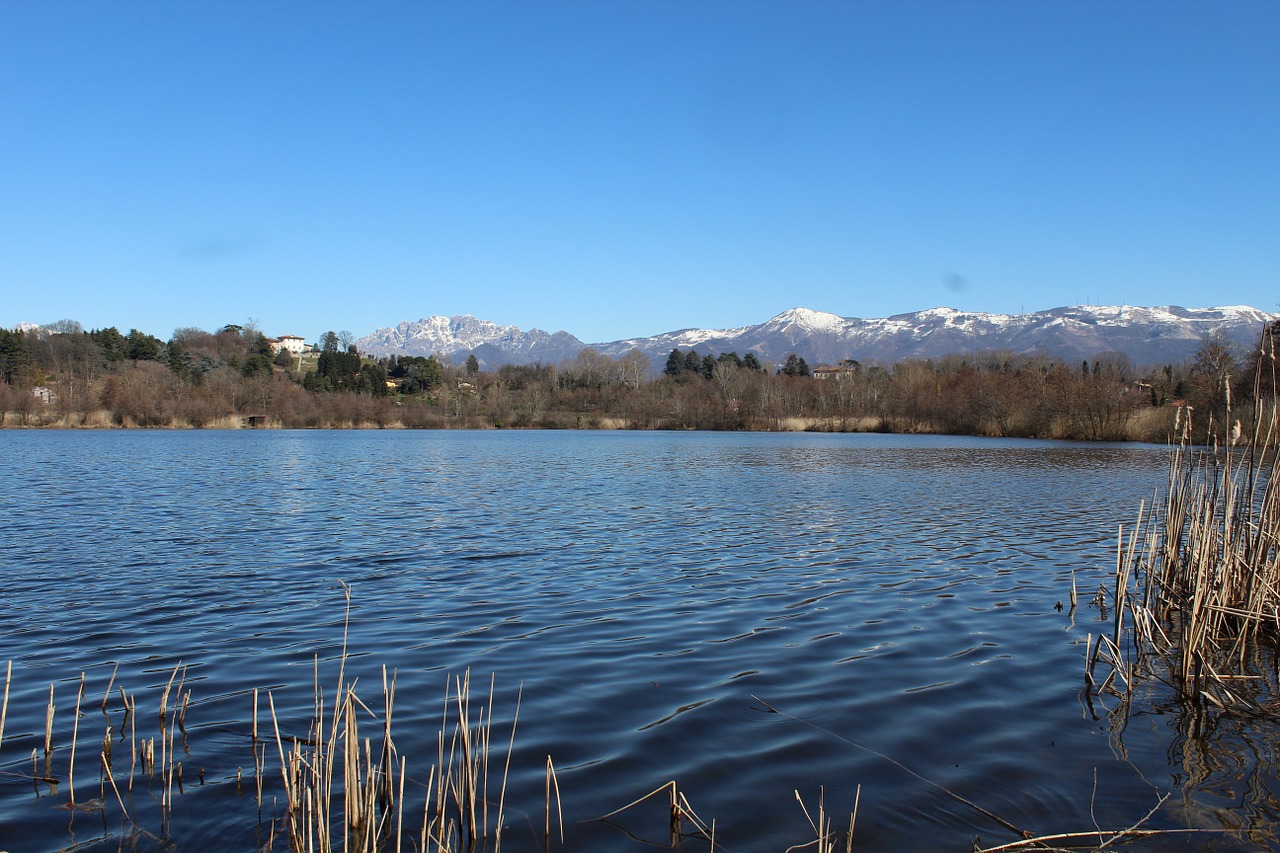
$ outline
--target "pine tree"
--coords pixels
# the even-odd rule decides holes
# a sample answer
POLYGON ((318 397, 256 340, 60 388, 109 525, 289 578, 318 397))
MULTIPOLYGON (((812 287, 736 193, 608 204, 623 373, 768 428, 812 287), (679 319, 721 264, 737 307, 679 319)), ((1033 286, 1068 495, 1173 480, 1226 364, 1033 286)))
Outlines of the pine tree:
POLYGON ((668 357, 666 364, 663 371, 664 375, 675 377, 681 376, 685 371, 685 363, 684 356, 678 348, 672 350, 668 357))

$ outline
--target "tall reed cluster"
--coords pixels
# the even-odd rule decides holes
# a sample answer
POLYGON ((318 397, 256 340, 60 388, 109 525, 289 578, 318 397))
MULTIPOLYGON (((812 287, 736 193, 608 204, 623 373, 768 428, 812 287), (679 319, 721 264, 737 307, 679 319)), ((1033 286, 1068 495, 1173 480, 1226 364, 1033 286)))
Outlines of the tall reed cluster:
POLYGON ((364 853, 409 849, 426 853, 451 853, 483 847, 494 850, 500 849, 506 781, 517 721, 513 720, 500 782, 491 785, 497 768, 491 766, 493 682, 491 678, 487 705, 473 706, 469 674, 451 679, 445 700, 434 760, 422 780, 409 775, 408 757, 399 752, 392 735, 396 678, 383 667, 381 699, 375 710, 358 698, 355 682, 344 683, 342 671, 332 707, 326 707, 317 676, 313 719, 304 738, 283 736, 272 697, 268 696, 275 751, 279 758, 286 811, 279 828, 294 853, 325 851, 364 853))
MULTIPOLYGON (((287 809, 280 827, 292 853, 371 853, 402 850, 407 836, 412 850, 422 853, 455 853, 477 849, 500 850, 505 790, 519 713, 518 699, 499 783, 490 790, 494 683, 491 676, 487 704, 473 707, 469 672, 448 682, 440 727, 437 734, 435 762, 427 769, 425 782, 410 779, 408 758, 397 750, 392 731, 397 677, 382 667, 382 697, 376 711, 358 697, 355 682, 346 680, 351 589, 343 584, 346 608, 337 683, 332 705, 327 705, 321 685, 318 657, 314 666, 312 719, 305 737, 283 736, 271 693, 268 698, 275 749, 278 756, 287 809), (406 812, 417 814, 417 802, 422 802, 420 823, 405 828, 406 812), (362 720, 375 731, 373 736, 362 736, 362 720)), ((259 744, 258 702, 255 690, 253 718, 255 765, 260 779, 266 756, 259 744)), ((548 795, 548 831, 550 823, 550 800, 548 795)))
MULTIPOLYGON (((1137 668, 1158 659, 1165 662, 1176 687, 1187 696, 1221 706, 1250 707, 1261 712, 1276 697, 1275 654, 1280 635, 1280 440, 1276 393, 1265 402, 1258 393, 1247 424, 1232 414, 1229 385, 1224 389, 1227 417, 1208 446, 1192 445, 1191 412, 1178 421, 1178 439, 1169 452, 1168 487, 1154 500, 1152 513, 1140 508, 1137 525, 1118 542, 1112 633, 1091 642, 1086 678, 1093 690, 1131 689, 1137 668), (1133 656, 1125 654, 1126 641, 1131 641, 1133 656)), ((1258 371, 1275 388, 1274 346, 1269 334, 1264 340, 1258 371)))
MULTIPOLYGON (((506 781, 519 711, 518 699, 509 739, 494 745, 492 711, 495 684, 490 680, 487 704, 472 702, 470 674, 449 678, 434 753, 425 756, 422 779, 409 776, 409 758, 399 752, 391 734, 397 678, 383 669, 381 700, 373 709, 358 697, 355 682, 345 682, 345 650, 335 701, 327 707, 317 676, 310 724, 305 736, 285 736, 270 692, 262 704, 253 690, 252 735, 254 781, 259 821, 278 787, 273 779, 282 781, 283 812, 267 826, 265 850, 276 850, 283 844, 293 853, 401 851, 436 853, 500 849, 506 781), (491 762, 505 744, 505 760, 491 762), (269 729, 258 725, 267 716, 269 729)), ((84 674, 76 681, 74 703, 59 701, 51 683, 41 729, 6 738, 13 664, 7 663, 0 702, 0 752, 24 740, 30 748, 29 764, 22 772, 4 772, 0 775, 29 780, 37 798, 61 799, 72 818, 85 813, 119 814, 121 843, 169 838, 176 805, 185 791, 183 761, 191 755, 186 719, 192 704, 190 690, 184 690, 186 666, 176 665, 163 688, 152 725, 134 695, 119 686, 117 701, 112 701, 115 672, 100 699, 91 698, 84 674), (106 729, 92 725, 93 707, 100 706, 106 729), (154 736, 143 730, 155 724, 154 736)), ((551 838, 551 786, 559 787, 548 757, 546 837, 551 838)), ((205 785, 205 769, 187 773, 186 785, 205 785)), ((247 796, 243 770, 232 774, 237 794, 247 796)), ((22 766, 10 758, 3 766, 22 766)))

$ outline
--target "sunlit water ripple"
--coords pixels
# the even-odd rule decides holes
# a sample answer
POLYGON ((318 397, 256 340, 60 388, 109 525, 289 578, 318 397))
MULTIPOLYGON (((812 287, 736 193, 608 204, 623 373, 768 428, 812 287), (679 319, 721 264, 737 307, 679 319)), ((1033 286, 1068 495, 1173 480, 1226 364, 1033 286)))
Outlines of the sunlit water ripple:
MULTIPOLYGON (((496 685, 499 724, 509 721, 522 691, 503 850, 541 849, 544 760, 557 763, 570 850, 648 850, 639 839, 665 841, 662 816, 639 809, 610 824, 591 821, 674 778, 702 817, 717 820, 717 850, 779 850, 813 838, 793 792, 846 816, 861 785, 856 850, 969 850, 974 838, 1010 840, 1009 832, 944 791, 946 787, 1020 827, 1049 832, 1134 823, 1185 775, 1166 708, 1140 715, 1124 745, 1080 702, 1084 637, 1109 623, 1097 609, 1066 610, 1074 572, 1086 600, 1111 571, 1117 530, 1163 480, 1163 447, 863 435, 514 432, 0 432, 4 598, 0 605, 0 661, 15 662, 0 780, 0 841, 10 853, 66 848, 68 816, 45 791, 17 781, 43 728, 49 682, 69 708, 81 671, 100 694, 118 661, 117 681, 139 691, 161 687, 181 660, 193 695, 187 764, 206 768, 206 784, 184 789, 172 830, 179 849, 254 849, 262 840, 255 808, 233 792, 236 768, 253 766, 249 736, 252 688, 271 688, 283 727, 301 732, 311 709, 314 659, 332 684, 342 643, 345 581, 352 592, 349 671, 373 692, 384 665, 398 670, 396 725, 403 754, 429 765, 447 676, 465 672, 496 685)), ((1218 786, 1214 803, 1197 793, 1156 816, 1158 825, 1203 824, 1242 805, 1218 786)), ((76 841, 112 833, 81 816, 76 841)))

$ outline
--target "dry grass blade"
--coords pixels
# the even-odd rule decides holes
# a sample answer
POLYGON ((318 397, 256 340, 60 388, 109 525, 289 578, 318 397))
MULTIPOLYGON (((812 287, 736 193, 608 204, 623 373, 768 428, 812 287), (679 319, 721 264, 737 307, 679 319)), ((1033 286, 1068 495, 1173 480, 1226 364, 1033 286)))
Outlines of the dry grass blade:
POLYGON ((668 793, 674 802, 676 794, 676 782, 673 780, 665 784, 635 800, 615 810, 600 816, 596 820, 605 820, 609 818, 614 817, 642 803, 659 794, 668 793))
POLYGON ((546 769, 545 814, 544 832, 546 840, 549 844, 550 836, 550 808, 551 792, 554 787, 559 825, 560 843, 564 843, 563 813, 559 788, 554 766, 551 756, 547 756, 546 769))
POLYGON ((2 746, 5 723, 10 690, 10 683, 12 672, 12 661, 10 660, 7 665, 4 691, 3 700, 0 704, 0 746, 2 746))
POLYGON ((119 791, 107 756, 104 754, 102 757, 103 770, 108 781, 109 781, 117 802, 126 821, 133 822, 128 810, 125 805, 119 791))
POLYGON ((84 693, 85 675, 82 671, 79 684, 73 720, 73 732, 68 773, 68 791, 71 805, 74 811, 75 802, 74 771, 81 703, 84 693))
POLYGON ((179 670, 183 667, 180 661, 175 667, 165 688, 161 695, 159 706, 159 716, 163 722, 167 716, 167 705, 169 696, 174 682, 178 675, 179 670))
POLYGON ((101 709, 105 715, 107 712, 107 706, 110 696, 112 687, 115 683, 115 679, 119 669, 119 661, 117 661, 114 667, 107 687, 104 693, 101 709))
POLYGON ((854 807, 851 814, 846 846, 846 853, 851 853, 852 849, 856 822, 860 802, 861 784, 856 787, 854 807))
POLYGON ((605 821, 622 813, 660 794, 667 794, 669 813, 669 846, 674 847, 684 838, 697 836, 709 841, 714 849, 714 825, 709 825, 696 814, 684 794, 678 790, 677 783, 673 780, 657 788, 645 795, 623 806, 597 818, 598 821, 605 821), (687 819, 695 830, 691 833, 686 833, 683 828, 683 822, 687 819))

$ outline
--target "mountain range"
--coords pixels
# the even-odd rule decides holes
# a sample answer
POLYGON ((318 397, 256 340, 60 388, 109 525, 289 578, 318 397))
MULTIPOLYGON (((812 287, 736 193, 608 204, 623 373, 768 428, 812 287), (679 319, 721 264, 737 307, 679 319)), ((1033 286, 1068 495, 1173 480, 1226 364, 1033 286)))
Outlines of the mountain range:
POLYGON ((474 354, 484 368, 492 369, 503 364, 555 364, 572 358, 587 347, 614 358, 636 348, 649 358, 655 372, 661 370, 671 349, 695 349, 702 354, 754 351, 763 363, 780 364, 793 352, 814 366, 853 359, 866 363, 889 363, 908 358, 928 358, 986 351, 1009 351, 1016 354, 1042 354, 1072 360, 1091 359, 1102 352, 1121 352, 1138 365, 1178 362, 1192 356, 1205 338, 1217 334, 1242 350, 1253 346, 1265 324, 1280 319, 1280 315, 1245 306, 1206 308, 1111 306, 1073 306, 1017 315, 967 312, 942 307, 878 319, 844 317, 805 308, 792 308, 760 324, 728 329, 685 329, 648 337, 589 344, 564 331, 521 330, 468 316, 433 316, 379 329, 357 341, 360 351, 374 355, 432 355, 455 364, 474 354))

